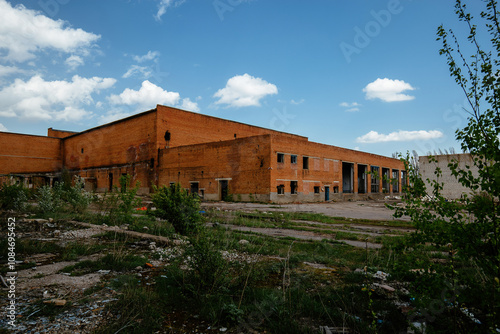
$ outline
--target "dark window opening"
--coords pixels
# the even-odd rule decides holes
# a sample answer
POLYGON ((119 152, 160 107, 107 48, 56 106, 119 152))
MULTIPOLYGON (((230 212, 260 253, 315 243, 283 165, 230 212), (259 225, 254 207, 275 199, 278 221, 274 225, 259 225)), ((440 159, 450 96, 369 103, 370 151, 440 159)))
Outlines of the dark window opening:
POLYGON ((84 151, 84 148, 81 148, 81 152, 83 155, 84 151))
POLYGON ((334 194, 335 193, 339 193, 339 186, 334 186, 333 189, 334 194))
POLYGON ((285 193, 285 186, 281 184, 282 185, 278 185, 277 188, 277 194, 280 195, 284 195, 285 193))
POLYGON ((192 182, 190 185, 190 193, 193 194, 198 194, 199 192, 199 183, 197 182, 192 182))
POLYGON ((291 163, 293 164, 297 164, 297 155, 291 155, 291 163))
POLYGON ((175 185, 175 182, 170 182, 169 185, 171 187, 175 185))
POLYGON ((113 190, 113 173, 109 173, 108 175, 109 179, 109 188, 108 188, 110 192, 113 190))
POLYGON ((150 161, 150 168, 154 168, 154 158, 151 158, 150 161))
POLYGON ((277 162, 280 163, 284 163, 285 158, 283 157, 286 156, 282 153, 278 153, 277 156, 277 162))
POLYGON ((298 182, 296 181, 291 181, 290 185, 291 187, 291 194, 297 194, 298 192, 298 182))
POLYGON ((171 137, 171 133, 168 131, 166 131, 164 137, 164 138, 167 142, 170 141, 171 137))
POLYGON ((309 157, 303 157, 303 169, 309 169, 309 157))
POLYGON ((237 138, 237 134, 235 132, 234 137, 235 138, 237 138))
POLYGON ((314 186, 314 193, 316 194, 320 194, 320 187, 318 186, 314 186))

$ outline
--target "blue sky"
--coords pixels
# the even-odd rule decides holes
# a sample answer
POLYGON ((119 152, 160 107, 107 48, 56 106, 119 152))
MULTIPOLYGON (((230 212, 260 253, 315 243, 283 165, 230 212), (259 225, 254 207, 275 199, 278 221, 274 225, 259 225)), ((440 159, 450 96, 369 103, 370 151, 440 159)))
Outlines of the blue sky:
MULTIPOLYGON (((445 58, 439 55, 440 44, 436 40, 436 30, 440 23, 460 33, 464 30, 454 15, 453 0, 317 0, 313 1, 227 0, 50 0, 28 1, 0 0, 0 131, 46 135, 47 128, 80 131, 164 104, 205 114, 306 136, 313 141, 384 155, 415 150, 420 154, 439 149, 461 148, 454 138, 455 129, 466 124, 465 97, 449 74, 445 58)), ((482 1, 474 1, 470 6, 474 14, 482 9, 482 1)))

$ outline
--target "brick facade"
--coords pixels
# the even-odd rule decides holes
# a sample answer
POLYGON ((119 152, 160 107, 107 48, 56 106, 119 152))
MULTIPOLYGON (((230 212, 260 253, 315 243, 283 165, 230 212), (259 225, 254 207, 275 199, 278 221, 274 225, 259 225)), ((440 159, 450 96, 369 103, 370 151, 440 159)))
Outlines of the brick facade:
POLYGON ((309 201, 323 201, 332 199, 363 198, 400 192, 403 164, 398 160, 377 155, 311 142, 305 137, 272 130, 159 105, 155 109, 78 133, 49 129, 47 137, 16 134, 0 132, 0 173, 4 182, 12 182, 13 175, 21 175, 28 178, 45 173, 47 184, 64 169, 85 179, 87 190, 106 191, 117 185, 121 175, 131 175, 133 183, 140 182, 140 192, 147 193, 155 186, 178 182, 185 188, 197 192, 206 200, 218 200, 233 196, 233 200, 286 202, 309 201), (366 173, 377 167, 393 181, 380 181, 372 185, 372 176, 366 173))

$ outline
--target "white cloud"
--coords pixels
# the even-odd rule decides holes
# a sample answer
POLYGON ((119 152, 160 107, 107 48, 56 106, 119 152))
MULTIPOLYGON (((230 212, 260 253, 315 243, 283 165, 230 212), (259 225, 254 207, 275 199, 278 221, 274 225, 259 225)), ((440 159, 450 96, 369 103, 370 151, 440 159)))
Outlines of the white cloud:
POLYGON ((360 106, 360 104, 356 102, 349 103, 347 102, 343 102, 339 104, 342 107, 350 108, 352 107, 356 107, 360 106))
POLYGON ((139 90, 126 89, 119 95, 112 95, 108 98, 110 102, 115 105, 137 105, 140 109, 149 108, 154 108, 157 104, 176 105, 180 100, 180 95, 176 92, 169 92, 154 84, 145 79, 142 84, 139 90))
POLYGON ((70 70, 74 71, 75 70, 80 66, 84 65, 85 64, 83 59, 82 58, 82 57, 75 55, 71 55, 71 56, 67 58, 65 62, 68 67, 69 65, 70 70))
POLYGON ((147 51, 149 52, 145 55, 141 56, 133 56, 134 61, 139 62, 137 63, 142 63, 146 61, 155 61, 159 58, 160 54, 160 52, 156 51, 147 51))
POLYGON ((23 73, 24 71, 14 66, 6 66, 0 65, 0 77, 5 76, 12 74, 19 73, 23 73))
POLYGON ((200 109, 197 103, 192 101, 188 98, 184 98, 182 102, 181 108, 189 111, 198 112, 200 111, 200 109))
POLYGON ((440 131, 436 130, 427 131, 423 130, 417 131, 403 131, 401 130, 397 132, 393 132, 389 134, 380 134, 376 131, 372 131, 356 139, 356 142, 361 143, 374 143, 385 142, 402 141, 423 140, 427 140, 431 139, 440 138, 445 135, 440 131))
POLYGON ((112 110, 100 117, 98 122, 100 125, 112 122, 121 119, 125 118, 132 115, 132 113, 128 112, 124 112, 121 110, 112 110))
POLYGON ((356 112, 360 110, 358 107, 362 105, 356 102, 349 103, 347 102, 343 102, 339 104, 341 107, 350 108, 344 111, 349 112, 356 112))
POLYGON ((168 7, 177 7, 181 5, 186 1, 184 0, 160 0, 159 4, 158 5, 158 11, 156 15, 155 14, 155 18, 157 21, 161 21, 161 17, 166 13, 168 7))
POLYGON ((305 101, 304 99, 298 100, 300 101, 295 101, 293 98, 290 103, 295 105, 299 105, 305 102, 305 101))
POLYGON ((132 65, 125 74, 123 74, 122 78, 128 78, 134 75, 138 74, 144 79, 146 79, 150 77, 152 73, 151 69, 147 67, 144 66, 132 65))
POLYGON ((213 96, 220 99, 214 103, 217 104, 225 104, 229 106, 235 107, 260 106, 260 100, 268 95, 273 95, 278 93, 278 90, 276 86, 260 78, 256 78, 248 74, 238 75, 231 78, 227 81, 226 87, 218 90, 213 96))
POLYGON ((4 126, 4 125, 0 123, 0 131, 1 131, 5 132, 9 130, 4 126))
POLYGON ((0 49, 6 49, 8 54, 1 58, 5 60, 13 62, 23 62, 35 58, 34 53, 41 50, 50 49, 62 52, 69 53, 81 52, 90 47, 101 37, 95 34, 86 32, 81 29, 74 29, 66 26, 65 22, 61 20, 56 21, 36 11, 27 9, 23 5, 19 5, 12 7, 10 3, 5 0, 0 0, 0 49))
POLYGON ((407 91, 411 91, 415 89, 409 84, 401 80, 392 80, 387 78, 381 79, 379 78, 373 82, 368 84, 363 90, 366 94, 366 99, 380 99, 386 102, 391 102, 413 100, 414 96, 403 94, 403 92, 407 91))
POLYGON ((17 117, 29 120, 52 120, 77 121, 91 114, 82 108, 83 105, 89 105, 93 104, 92 94, 98 93, 102 90, 110 88, 115 84, 116 80, 111 78, 102 78, 98 77, 88 78, 84 78, 74 75, 71 81, 45 81, 41 76, 34 76, 26 82, 20 79, 16 79, 11 85, 4 88, 0 91, 0 116, 7 117, 17 117))

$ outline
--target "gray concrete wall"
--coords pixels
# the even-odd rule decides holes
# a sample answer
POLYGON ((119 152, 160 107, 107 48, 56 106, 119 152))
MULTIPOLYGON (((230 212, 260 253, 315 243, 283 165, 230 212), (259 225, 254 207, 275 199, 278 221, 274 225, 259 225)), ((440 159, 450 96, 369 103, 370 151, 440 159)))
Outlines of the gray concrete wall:
POLYGON ((434 173, 437 167, 441 168, 442 175, 438 180, 439 183, 444 183, 442 193, 445 198, 452 199, 459 199, 462 194, 469 194, 471 193, 470 189, 463 187, 452 174, 448 164, 455 160, 459 162, 459 169, 466 170, 466 166, 469 166, 474 175, 478 175, 478 169, 474 165, 470 154, 451 154, 447 155, 437 155, 433 157, 438 161, 436 162, 429 162, 429 156, 423 156, 419 157, 419 172, 426 185, 427 193, 431 194, 433 189, 427 179, 436 180, 436 176, 434 173))

